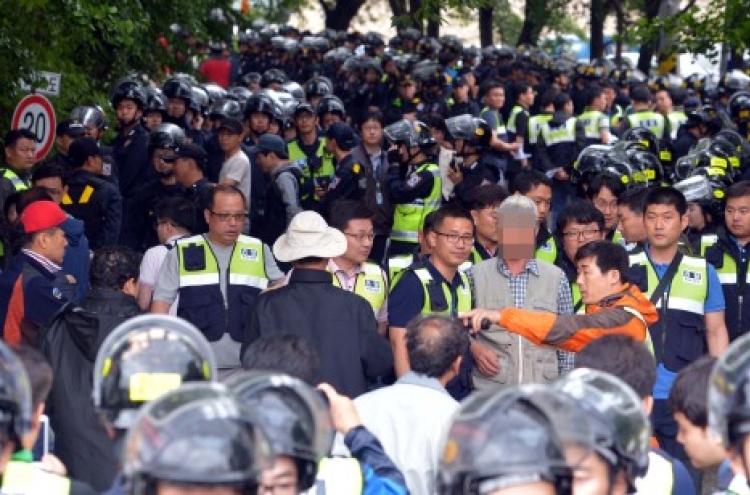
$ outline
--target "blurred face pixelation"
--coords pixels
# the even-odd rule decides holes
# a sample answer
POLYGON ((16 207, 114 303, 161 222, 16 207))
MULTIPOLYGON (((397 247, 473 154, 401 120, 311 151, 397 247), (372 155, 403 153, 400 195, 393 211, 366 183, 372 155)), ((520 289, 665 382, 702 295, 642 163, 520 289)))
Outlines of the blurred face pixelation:
POLYGON ((527 214, 523 215, 519 214, 500 213, 498 217, 499 235, 499 242, 497 254, 498 258, 509 260, 527 260, 534 258, 536 231, 536 218, 527 214))

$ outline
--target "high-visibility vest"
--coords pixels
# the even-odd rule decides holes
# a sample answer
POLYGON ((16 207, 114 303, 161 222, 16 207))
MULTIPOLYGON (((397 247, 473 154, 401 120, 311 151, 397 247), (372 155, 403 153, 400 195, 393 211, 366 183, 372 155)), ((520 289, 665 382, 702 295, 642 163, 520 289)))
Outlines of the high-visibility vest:
POLYGON ((300 190, 300 200, 303 201, 310 199, 320 200, 312 193, 314 189, 314 180, 321 178, 331 180, 335 173, 335 168, 333 162, 333 156, 326 151, 326 138, 321 138, 315 154, 321 161, 321 165, 314 170, 311 170, 308 157, 301 148, 298 140, 293 140, 287 143, 287 150, 289 157, 290 163, 298 167, 302 173, 299 180, 300 190))
POLYGON ((397 241, 416 243, 418 242, 418 233, 421 228, 425 217, 430 213, 436 210, 440 207, 442 199, 442 183, 439 166, 432 163, 424 163, 414 170, 411 177, 415 177, 420 173, 424 171, 430 172, 433 177, 433 184, 430 192, 425 198, 418 198, 408 203, 402 204, 397 204, 395 207, 393 227, 391 233, 391 239, 397 241))
POLYGON ((66 495, 70 493, 71 481, 67 478, 43 471, 30 462, 14 461, 10 461, 5 468, 2 477, 2 486, 0 493, 11 495, 66 495))
POLYGON ((443 281, 441 285, 445 306, 442 310, 436 306, 441 302, 432 300, 431 292, 429 287, 434 280, 428 269, 423 267, 413 270, 422 284, 424 291, 424 303, 420 314, 425 315, 435 314, 456 316, 458 313, 469 312, 472 308, 472 298, 471 287, 467 275, 463 272, 459 271, 457 275, 461 278, 461 284, 456 292, 457 300, 454 306, 451 288, 443 281))
MULTIPOLYGON (((381 268, 377 264, 369 262, 363 262, 361 269, 355 276, 356 278, 352 292, 364 298, 371 306, 376 315, 381 310, 385 302, 388 292, 388 284, 381 268)), ((332 278, 334 286, 342 288, 341 283, 335 273, 332 278)))

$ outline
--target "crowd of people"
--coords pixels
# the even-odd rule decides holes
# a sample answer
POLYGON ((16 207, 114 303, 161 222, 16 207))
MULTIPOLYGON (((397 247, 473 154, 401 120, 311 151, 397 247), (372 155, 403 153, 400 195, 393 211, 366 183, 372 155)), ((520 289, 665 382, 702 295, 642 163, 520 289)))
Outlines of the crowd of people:
POLYGON ((23 128, 7 132, 0 185, 2 268, 0 275, 0 468, 3 493, 309 494, 696 494, 707 488, 750 495, 746 442, 750 426, 750 348, 747 337, 750 221, 750 77, 736 69, 719 78, 645 75, 598 60, 582 63, 528 46, 467 48, 454 36, 432 39, 408 27, 387 43, 377 34, 262 29, 240 33, 236 54, 216 43, 194 74, 175 74, 159 84, 137 76, 120 78, 110 90, 111 110, 82 104, 57 126, 55 156, 38 161, 35 134, 23 128), (111 121, 117 133, 112 144, 101 142, 111 121))

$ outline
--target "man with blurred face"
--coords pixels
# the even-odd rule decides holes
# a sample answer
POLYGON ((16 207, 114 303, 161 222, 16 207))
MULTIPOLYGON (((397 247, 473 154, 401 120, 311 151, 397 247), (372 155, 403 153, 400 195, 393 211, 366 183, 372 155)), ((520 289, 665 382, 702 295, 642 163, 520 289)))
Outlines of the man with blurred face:
MULTIPOLYGON (((497 257, 483 261, 470 270, 477 306, 492 309, 500 309, 512 307, 538 310, 558 314, 571 314, 573 310, 569 285, 562 270, 550 263, 534 258, 535 241, 538 224, 538 213, 533 200, 519 194, 506 198, 496 210, 499 230, 497 257)), ((472 375, 475 387, 481 389, 497 386, 510 386, 525 383, 541 383, 550 382, 558 376, 560 369, 572 367, 572 362, 564 355, 558 356, 555 350, 536 346, 524 338, 510 334, 504 328, 493 325, 488 329, 480 331, 476 340, 472 341, 471 350, 475 365, 472 375)))
POLYGON ((532 200, 537 208, 537 222, 538 228, 537 232, 535 257, 554 264, 558 256, 558 245, 549 228, 547 218, 552 206, 552 181, 544 173, 531 169, 518 172, 511 185, 511 193, 518 193, 532 200))

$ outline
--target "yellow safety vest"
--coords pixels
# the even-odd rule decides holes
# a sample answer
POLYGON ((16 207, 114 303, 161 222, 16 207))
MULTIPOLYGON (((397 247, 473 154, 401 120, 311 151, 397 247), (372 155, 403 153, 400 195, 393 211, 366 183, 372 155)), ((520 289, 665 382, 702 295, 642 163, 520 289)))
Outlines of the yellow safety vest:
POLYGON ((552 118, 552 114, 539 114, 529 118, 527 139, 528 143, 532 145, 537 144, 538 140, 541 130, 545 123, 549 122, 552 118))
POLYGON ((600 127, 601 121, 604 116, 603 112, 594 110, 587 109, 577 118, 582 122, 585 132, 585 136, 588 142, 595 141, 601 144, 607 144, 605 143, 601 143, 601 129, 600 127))
MULTIPOLYGON (((371 306, 376 314, 380 311, 385 302, 388 291, 388 284, 381 268, 376 264, 369 262, 362 263, 361 270, 354 276, 356 277, 353 290, 352 292, 364 298, 371 306)), ((334 287, 342 288, 341 284, 337 276, 332 277, 334 287)))
POLYGON ((2 489, 0 489, 0 493, 11 495, 66 495, 70 493, 70 488, 71 484, 70 479, 45 472, 31 463, 18 461, 10 461, 3 472, 2 479, 2 489))
MULTIPOLYGON (((335 173, 335 168, 333 162, 333 156, 326 152, 326 138, 322 137, 315 155, 321 159, 321 166, 311 172, 308 161, 308 157, 301 148, 298 140, 294 140, 287 143, 287 147, 290 163, 298 167, 302 173, 300 180, 300 200, 306 200, 310 198, 310 190, 312 189, 307 182, 316 178, 332 179, 335 173)), ((315 200, 320 201, 317 197, 312 195, 315 200)))
POLYGON ((422 227, 424 219, 429 213, 436 210, 440 207, 442 199, 442 183, 439 166, 432 163, 425 163, 420 166, 413 172, 411 177, 415 177, 420 173, 424 171, 430 172, 433 177, 433 184, 430 192, 425 198, 418 198, 406 204, 397 204, 395 208, 394 219, 392 231, 390 236, 392 240, 405 242, 418 243, 418 232, 422 227))
POLYGON ((357 459, 348 457, 326 457, 319 462, 315 485, 306 493, 310 495, 358 495, 362 493, 364 488, 364 480, 361 465, 357 459))
POLYGON ((460 270, 457 275, 461 277, 461 284, 457 291, 457 303, 453 308, 453 298, 450 289, 444 281, 441 285, 447 308, 442 311, 437 311, 432 307, 432 303, 428 286, 434 279, 427 268, 423 267, 413 270, 422 284, 424 291, 424 304, 420 314, 424 315, 437 314, 454 316, 460 313, 472 310, 472 298, 471 287, 467 275, 460 270))
POLYGON ((631 128, 636 128, 640 127, 645 128, 653 132, 656 137, 660 139, 664 139, 665 124, 666 120, 664 116, 656 112, 649 110, 644 111, 639 111, 627 116, 631 128))

